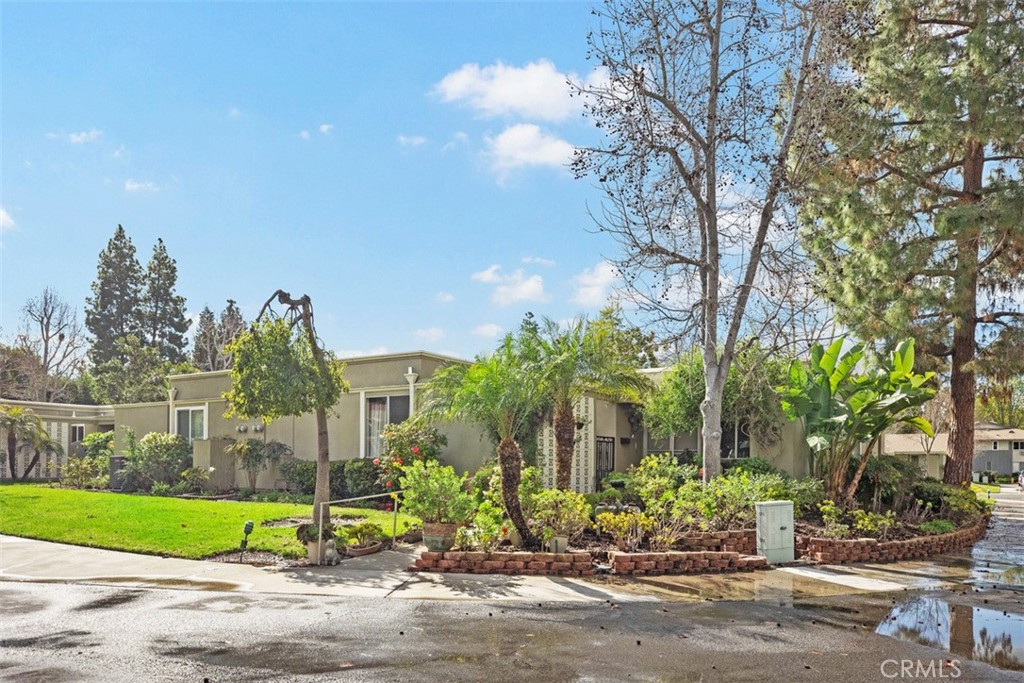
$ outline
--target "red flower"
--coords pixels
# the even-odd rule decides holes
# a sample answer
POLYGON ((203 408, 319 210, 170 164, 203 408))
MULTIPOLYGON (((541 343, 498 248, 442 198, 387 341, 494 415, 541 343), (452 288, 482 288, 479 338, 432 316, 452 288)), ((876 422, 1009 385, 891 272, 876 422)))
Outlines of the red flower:
POLYGON ((418 446, 414 445, 415 446, 412 446, 411 450, 413 454, 417 455, 421 452, 418 446))
POLYGON ((395 458, 395 463, 399 466, 401 466, 403 463, 402 459, 398 458, 396 460, 395 458))
POLYGON ((391 488, 392 486, 392 481, 387 481, 386 483, 386 487, 391 488))
POLYGON ((376 465, 380 465, 380 460, 379 458, 375 458, 373 461, 373 464, 376 465))

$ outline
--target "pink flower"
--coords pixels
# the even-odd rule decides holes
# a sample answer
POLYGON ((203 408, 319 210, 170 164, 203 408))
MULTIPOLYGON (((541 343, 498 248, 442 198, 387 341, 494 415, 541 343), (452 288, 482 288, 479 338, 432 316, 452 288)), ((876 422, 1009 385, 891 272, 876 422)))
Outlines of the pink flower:
POLYGON ((392 486, 392 481, 387 481, 386 483, 386 487, 391 488, 392 486))
POLYGON ((380 465, 380 460, 379 458, 375 458, 373 461, 373 464, 376 465, 380 465))
POLYGON ((411 450, 413 454, 417 455, 421 452, 420 451, 419 447, 414 445, 415 446, 412 446, 411 450))

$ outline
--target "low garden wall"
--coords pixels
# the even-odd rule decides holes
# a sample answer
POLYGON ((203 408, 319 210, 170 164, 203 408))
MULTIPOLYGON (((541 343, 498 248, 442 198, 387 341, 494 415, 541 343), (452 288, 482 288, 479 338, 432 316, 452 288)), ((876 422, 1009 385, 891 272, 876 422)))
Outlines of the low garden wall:
POLYGON ((690 534, 684 535, 677 545, 681 551, 707 551, 734 552, 747 555, 756 555, 756 530, 751 529, 690 534))
POLYGON ((875 539, 831 539, 797 535, 796 540, 797 557, 820 564, 841 564, 861 562, 888 562, 931 557, 972 545, 986 534, 988 515, 980 519, 974 526, 962 528, 948 533, 895 541, 879 541, 875 539))
POLYGON ((410 570, 414 571, 483 574, 575 576, 586 576, 595 574, 591 554, 587 552, 552 553, 544 552, 465 552, 451 551, 442 553, 429 551, 422 553, 410 570))
POLYGON ((691 574, 751 570, 768 567, 767 558, 726 551, 669 551, 665 552, 631 553, 613 552, 609 554, 612 573, 623 575, 644 575, 653 576, 671 574, 691 574))

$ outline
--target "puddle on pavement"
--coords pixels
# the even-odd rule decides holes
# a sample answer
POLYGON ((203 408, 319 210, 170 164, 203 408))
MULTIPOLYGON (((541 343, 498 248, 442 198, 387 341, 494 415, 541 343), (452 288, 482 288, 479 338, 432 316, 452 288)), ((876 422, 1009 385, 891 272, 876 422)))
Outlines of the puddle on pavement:
POLYGON ((951 655, 982 662, 1004 669, 1024 671, 1024 616, 991 609, 949 603, 935 598, 923 597, 894 607, 874 631, 878 634, 947 651, 951 655))
POLYGON ((125 605, 134 601, 142 597, 142 592, 138 591, 122 591, 91 601, 74 608, 75 611, 84 611, 110 608, 125 605))
POLYGON ((112 584, 118 585, 130 584, 134 587, 152 587, 212 591, 239 591, 240 585, 233 582, 209 580, 180 578, 161 578, 147 577, 117 576, 115 577, 91 577, 82 582, 87 583, 112 584))
POLYGON ((788 572, 768 571, 752 573, 718 575, 670 576, 637 578, 627 583, 614 587, 642 593, 654 593, 660 598, 668 600, 694 601, 715 600, 766 602, 792 606, 794 600, 855 594, 860 594, 865 591, 838 584, 803 577, 788 572))
POLYGON ((338 648, 319 643, 285 642, 267 643, 259 647, 236 647, 226 643, 211 645, 186 645, 163 642, 157 644, 154 649, 159 655, 186 658, 213 666, 264 669, 294 675, 330 674, 374 665, 338 657, 338 648))

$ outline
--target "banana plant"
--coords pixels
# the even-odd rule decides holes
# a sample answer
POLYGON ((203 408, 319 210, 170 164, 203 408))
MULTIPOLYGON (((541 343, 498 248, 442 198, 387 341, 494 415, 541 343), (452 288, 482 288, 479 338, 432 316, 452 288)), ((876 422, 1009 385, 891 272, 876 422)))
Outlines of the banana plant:
POLYGON ((890 358, 860 372, 856 371, 865 359, 864 344, 855 344, 843 351, 847 339, 841 337, 826 348, 819 344, 813 345, 809 363, 794 361, 791 365, 787 384, 777 388, 781 396, 783 411, 789 419, 803 419, 806 439, 813 455, 815 474, 823 479, 826 491, 831 499, 851 504, 872 450, 884 432, 896 424, 903 423, 930 436, 934 435, 931 424, 915 410, 934 397, 935 389, 929 385, 934 373, 914 373, 914 340, 910 338, 900 341, 890 358), (863 447, 863 455, 852 479, 846 483, 850 461, 859 447, 863 447))

